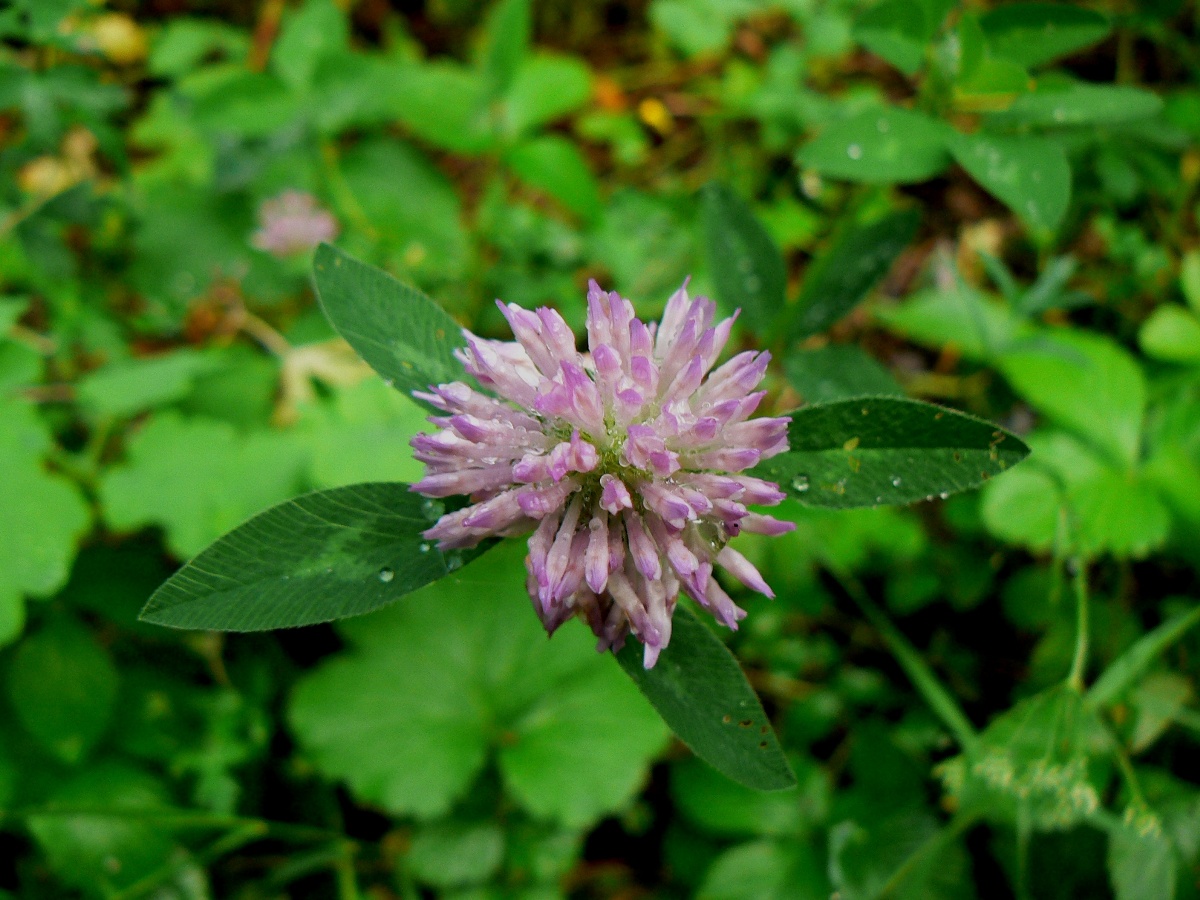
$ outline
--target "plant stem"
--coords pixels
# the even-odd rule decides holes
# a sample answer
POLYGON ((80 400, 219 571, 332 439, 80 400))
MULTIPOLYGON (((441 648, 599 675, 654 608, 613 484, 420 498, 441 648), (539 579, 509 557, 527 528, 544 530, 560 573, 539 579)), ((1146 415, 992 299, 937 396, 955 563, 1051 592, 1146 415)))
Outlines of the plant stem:
POLYGON ((955 700, 917 650, 913 647, 879 607, 872 601, 859 581, 850 573, 831 570, 845 591, 856 603, 870 622, 879 632, 888 648, 926 702, 950 732, 963 750, 969 750, 978 739, 974 728, 955 700))
POLYGON ((960 813, 945 826, 925 841, 899 865, 876 896, 881 900, 894 896, 915 867, 928 856, 938 851, 972 827, 979 818, 977 813, 960 813))
POLYGON ((1076 569, 1074 574, 1073 583, 1076 600, 1076 609, 1077 629, 1074 655, 1070 672, 1067 679, 1068 686, 1075 691, 1082 693, 1084 689, 1084 675, 1087 663, 1089 644, 1089 600, 1087 582, 1087 566, 1083 559, 1077 558, 1075 562, 1076 569))

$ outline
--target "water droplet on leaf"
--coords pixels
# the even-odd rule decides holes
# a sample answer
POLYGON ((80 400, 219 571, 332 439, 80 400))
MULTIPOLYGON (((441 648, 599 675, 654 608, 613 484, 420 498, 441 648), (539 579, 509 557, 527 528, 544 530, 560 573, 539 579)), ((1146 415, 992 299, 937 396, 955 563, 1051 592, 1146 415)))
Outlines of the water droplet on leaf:
POLYGON ((902 481, 899 476, 896 476, 891 479, 891 483, 894 487, 898 487, 901 485, 902 481))
POLYGON ((806 492, 809 488, 809 478, 805 475, 798 475, 792 479, 791 485, 793 490, 799 493, 806 492))
POLYGON ((428 543, 421 543, 418 550, 422 553, 428 553, 431 549, 431 545, 428 543))
POLYGON ((378 574, 379 580, 384 583, 389 583, 394 579, 395 575, 394 571, 390 568, 385 567, 380 570, 378 574))
POLYGON ((847 149, 847 154, 850 159, 854 160, 858 160, 862 158, 862 148, 856 144, 851 144, 847 149))

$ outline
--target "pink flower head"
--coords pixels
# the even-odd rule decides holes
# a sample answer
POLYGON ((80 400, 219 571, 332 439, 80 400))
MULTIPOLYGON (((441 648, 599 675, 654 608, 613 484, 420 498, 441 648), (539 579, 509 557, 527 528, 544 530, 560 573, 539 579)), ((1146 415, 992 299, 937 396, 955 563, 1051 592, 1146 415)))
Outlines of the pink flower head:
POLYGON ((469 494, 471 505, 443 516, 425 535, 443 549, 470 547, 488 537, 531 533, 526 563, 533 606, 550 633, 572 615, 583 614, 599 640, 599 649, 619 649, 631 630, 644 645, 644 666, 650 668, 670 639, 673 608, 682 589, 732 630, 745 615, 712 576, 718 564, 741 583, 770 597, 772 593, 756 568, 726 542, 743 530, 776 536, 795 526, 749 510, 747 504, 775 505, 785 497, 777 485, 740 472, 787 449, 788 417, 750 419, 765 393, 755 389, 765 374, 769 353, 742 352, 713 370, 736 316, 714 324, 715 304, 704 298, 689 299, 685 285, 669 299, 660 323, 643 324, 628 301, 591 283, 588 295, 588 355, 578 352, 573 334, 557 311, 499 304, 517 339, 513 342, 486 340, 464 331, 468 345, 457 353, 467 371, 496 398, 456 381, 417 395, 445 414, 429 418, 440 430, 412 439, 416 457, 427 464, 427 475, 412 489, 432 497, 469 494))
POLYGON ((260 227, 251 238, 253 246, 278 257, 282 257, 307 252, 323 242, 332 241, 338 234, 338 223, 330 212, 320 207, 313 195, 295 190, 288 190, 260 205, 258 212, 260 227))

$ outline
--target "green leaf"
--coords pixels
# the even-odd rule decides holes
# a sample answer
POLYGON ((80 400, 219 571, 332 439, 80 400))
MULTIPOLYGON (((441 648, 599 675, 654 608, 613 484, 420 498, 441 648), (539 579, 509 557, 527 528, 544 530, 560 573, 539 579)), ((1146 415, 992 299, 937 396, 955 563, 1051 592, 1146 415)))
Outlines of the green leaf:
POLYGON ((25 312, 29 304, 28 299, 20 297, 6 296, 0 296, 0 341, 4 338, 25 312))
POLYGON ((922 67, 929 33, 922 5, 915 0, 885 0, 864 13, 854 25, 854 38, 867 49, 884 59, 908 76, 914 75, 922 67))
POLYGON ((650 760, 662 749, 667 734, 660 720, 606 656, 595 654, 592 635, 578 623, 568 623, 548 641, 525 593, 524 544, 515 540, 492 551, 486 561, 465 568, 384 612, 340 626, 352 648, 326 661, 298 684, 290 703, 290 721, 303 749, 325 775, 346 781, 357 798, 393 813, 428 818, 444 815, 469 789, 490 759, 496 764, 508 796, 533 815, 581 828, 625 806, 643 783, 650 760))
POLYGON ((497 871, 503 861, 505 840, 504 832, 499 825, 492 823, 478 823, 472 824, 452 821, 433 823, 418 829, 404 860, 418 880, 437 887, 448 888, 479 883, 487 880, 497 871))
POLYGON ((671 769, 671 795, 681 813, 690 821, 711 834, 728 837, 752 835, 793 836, 804 834, 818 826, 828 813, 831 796, 831 787, 827 773, 811 759, 793 758, 793 766, 800 761, 798 787, 786 790, 767 792, 752 790, 729 779, 693 756, 675 763, 671 769))
POLYGON ((409 398, 389 388, 378 379, 369 378, 356 385, 335 390, 326 400, 302 407, 297 427, 311 451, 310 480, 316 488, 330 488, 365 482, 416 481, 424 475, 424 464, 413 457, 410 442, 417 433, 429 430, 425 409, 409 398))
POLYGON ((506 130, 511 137, 521 136, 538 127, 573 112, 586 104, 591 94, 591 74, 586 64, 576 57, 540 54, 526 60, 519 69, 505 96, 506 130))
POLYGON ((802 338, 826 330, 850 311, 888 272, 895 260, 914 238, 920 221, 920 214, 916 209, 890 213, 875 221, 863 224, 851 219, 838 229, 831 243, 807 270, 797 303, 789 315, 791 322, 788 332, 790 338, 802 338))
POLYGON ((1200 251, 1192 250, 1184 254, 1180 267, 1180 287, 1189 306, 1195 314, 1200 315, 1200 251))
POLYGON ((1023 66, 1034 67, 1075 52, 1100 41, 1111 32, 1111 23, 1103 14, 1084 7, 1064 4, 1017 2, 987 10, 979 19, 991 53, 1014 61, 1023 66))
POLYGON ((1123 696, 1166 649, 1179 640, 1200 621, 1200 605, 1190 611, 1179 614, 1164 622, 1140 638, 1112 662, 1086 693, 1086 703, 1090 708, 1097 709, 1109 706, 1123 696))
POLYGON ((530 6, 532 0, 497 0, 488 13, 482 59, 482 70, 488 82, 490 94, 494 97, 503 94, 513 82, 528 50, 532 27, 530 6))
POLYGON ((287 16, 272 50, 271 64, 282 80, 294 90, 304 91, 311 88, 317 65, 327 55, 345 49, 348 43, 349 31, 345 13, 331 0, 305 0, 304 4, 287 16))
POLYGON ((1129 820, 1110 829, 1107 862, 1115 900, 1173 900, 1176 892, 1177 871, 1180 864, 1170 839, 1156 816, 1144 811, 1127 817, 1129 820))
POLYGON ((118 673, 109 655, 86 630, 73 622, 56 620, 23 641, 13 656, 7 679, 9 698, 19 721, 38 743, 57 758, 68 763, 80 762, 103 734, 109 723, 117 693, 118 673))
POLYGON ((856 344, 826 346, 810 350, 801 350, 789 353, 785 361, 785 372, 789 383, 807 403, 820 403, 862 396, 904 396, 903 390, 888 371, 875 359, 856 344))
POLYGON ((1029 330, 1006 306, 968 284, 959 283, 948 289, 932 289, 916 292, 896 307, 878 306, 874 314, 891 329, 921 344, 937 349, 952 348, 967 359, 980 362, 989 361, 1015 337, 1029 330))
POLYGON ((295 434, 264 431, 242 434, 228 423, 198 418, 185 419, 172 411, 152 417, 127 443, 125 464, 107 470, 98 487, 106 521, 113 530, 130 531, 154 525, 165 528, 168 546, 180 559, 190 556, 251 515, 304 489, 306 450, 295 434))
POLYGON ((1051 82, 1032 92, 1018 96, 1006 111, 992 116, 996 121, 1006 124, 1044 126, 1110 125, 1140 120, 1156 116, 1162 109, 1162 100, 1152 92, 1124 85, 1051 82))
POLYGON ((736 846, 724 852, 713 861, 696 896, 698 900, 826 900, 830 895, 829 882, 822 862, 815 849, 807 843, 761 841, 736 846))
POLYGON ((547 135, 522 142, 506 153, 504 159, 518 177, 533 187, 542 189, 559 201, 568 209, 587 222, 594 221, 600 213, 601 203, 597 182, 581 152, 570 140, 557 135, 547 135))
POLYGON ((27 595, 44 596, 54 592, 66 581, 79 538, 87 531, 91 516, 75 485, 45 471, 41 458, 51 445, 52 439, 33 405, 21 401, 0 399, 0 469, 3 473, 4 500, 0 507, 0 583, 0 646, 20 635, 24 622, 23 596, 27 595))
POLYGON ((1023 805, 1035 828, 1048 830, 1067 828, 1089 818, 1100 806, 1100 796, 1089 775, 1090 758, 1108 749, 1108 738, 1103 726, 1076 690, 1062 684, 1022 701, 991 723, 981 736, 977 746, 966 756, 965 769, 948 768, 952 791, 960 793, 964 808, 985 810, 990 807, 998 813, 1014 815, 1018 804, 1023 805))
POLYGON ((1140 346, 1147 355, 1164 361, 1189 364, 1200 364, 1200 319, 1189 310, 1176 304, 1166 304, 1156 308, 1148 319, 1143 323, 1138 336, 1140 346))
POLYGON ((1088 438, 1115 462, 1131 468, 1138 458, 1146 396, 1145 378, 1135 359, 1112 339, 1098 334, 1060 329, 1012 345, 999 357, 1000 368, 1012 386, 1036 408, 1052 419, 1088 438))
POLYGON ((973 135, 958 135, 949 143, 955 159, 980 184, 1009 207, 1037 237, 1043 238, 1057 231, 1068 209, 1071 189, 1071 169, 1061 143, 1033 136, 1000 136, 977 133, 973 135))
POLYGON ((395 115, 418 137, 436 146, 456 153, 479 154, 495 146, 496 140, 486 103, 487 84, 477 73, 450 62, 437 61, 410 65, 403 70, 390 100, 395 115))
POLYGON ((946 145, 953 132, 945 123, 915 111, 890 107, 860 113, 827 126, 818 137, 801 149, 797 157, 797 164, 810 168, 827 177, 865 183, 908 183, 925 181, 944 171, 951 159, 946 145))
POLYGON ((463 366, 453 355, 454 349, 464 345, 460 326, 439 306, 419 291, 396 280, 382 271, 358 261, 327 244, 322 244, 317 250, 314 262, 314 276, 322 309, 336 329, 385 380, 406 394, 414 390, 424 391, 430 386, 465 379, 463 366))
POLYGON ((1015 436, 989 422, 953 410, 918 401, 893 397, 866 397, 803 407, 793 412, 789 435, 790 451, 760 464, 754 472, 779 483, 784 490, 806 505, 840 508, 904 504, 971 489, 1024 459, 1029 449, 1015 436))
POLYGON ((679 738, 703 760, 734 781, 757 790, 776 790, 795 786, 796 781, 761 704, 731 653, 715 634, 682 605, 674 612, 672 638, 653 669, 643 669, 641 645, 631 640, 617 656, 622 667, 679 738))
POLYGON ((1141 557, 1162 544, 1167 538, 1171 517, 1159 495, 1159 488, 1141 475, 1116 467, 1086 444, 1066 432, 1051 430, 1032 433, 1026 438, 1033 451, 1033 461, 1015 473, 986 487, 981 511, 984 523, 993 535, 1040 552, 1051 551, 1059 539, 1065 540, 1061 552, 1092 557, 1108 552, 1121 557, 1141 557), (1067 515, 1066 533, 1059 537, 1059 519, 1064 509, 1067 515))
POLYGON ((179 400, 189 393, 197 377, 217 369, 218 361, 212 356, 185 348, 157 357, 126 360, 105 366, 90 373, 78 385, 77 398, 88 410, 96 415, 126 417, 146 409, 179 400))
POLYGON ((875 900, 884 896, 901 900, 967 900, 974 897, 970 874, 970 859, 953 829, 939 828, 936 821, 925 809, 914 808, 891 813, 879 821, 842 821, 830 829, 828 869, 837 895, 845 900, 875 900))
POLYGON ((785 265, 779 250, 748 204, 725 185, 710 182, 703 190, 703 217, 706 254, 717 300, 726 310, 740 308, 749 327, 761 336, 784 307, 786 287, 785 265))
POLYGON ((1136 714, 1128 737, 1129 753, 1141 754, 1151 747, 1180 717, 1194 697, 1194 686, 1189 678, 1174 672, 1153 672, 1143 678, 1130 694, 1129 701, 1136 714))
POLYGON ((1032 317, 1048 310, 1078 305, 1084 302, 1090 302, 1090 298, 1080 292, 1071 292, 1066 290, 1067 284, 1076 271, 1077 262, 1073 256, 1054 257, 1042 270, 1034 283, 1025 291, 1011 300, 1015 312, 1026 317, 1032 317))
POLYGON ((157 870, 173 856, 182 852, 170 833, 154 821, 153 810, 167 808, 166 790, 155 777, 122 764, 102 763, 84 770, 55 789, 45 811, 27 818, 28 829, 41 848, 51 869, 64 883, 92 894, 111 895, 115 888, 130 885, 157 870), (110 811, 84 815, 69 812, 82 809, 110 811))
POLYGON ((143 620, 170 627, 234 631, 258 631, 330 621, 375 610, 449 573, 477 553, 440 552, 421 537, 443 511, 445 505, 417 496, 403 483, 369 483, 310 493, 268 509, 221 537, 173 575, 152 597, 141 614, 143 620))
POLYGON ((340 164, 343 176, 368 221, 378 230, 382 246, 392 251, 391 256, 404 266, 403 273, 419 280, 462 277, 468 265, 469 251, 468 236, 463 224, 462 203, 452 183, 424 154, 404 142, 389 136, 363 139, 347 151, 340 164))

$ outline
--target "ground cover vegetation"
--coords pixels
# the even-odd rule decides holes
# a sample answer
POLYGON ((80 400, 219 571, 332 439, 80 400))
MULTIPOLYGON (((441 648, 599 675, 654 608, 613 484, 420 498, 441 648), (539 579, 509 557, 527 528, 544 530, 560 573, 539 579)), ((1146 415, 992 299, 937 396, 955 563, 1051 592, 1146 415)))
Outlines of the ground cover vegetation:
MULTIPOLYGON (((15 0, 0 16, 0 897, 206 898, 829 898, 1189 898, 1200 892, 1197 677, 1200 522, 1200 9, 1182 0, 1064 4, 882 0, 423 3, 15 0), (374 285, 378 266, 432 298, 456 322, 487 338, 511 336, 493 300, 556 308, 581 336, 588 278, 624 295, 651 321, 682 282, 739 316, 728 350, 771 349, 766 413, 807 410, 771 475, 790 496, 771 512, 797 526, 788 535, 741 535, 735 546, 762 572, 776 599, 722 582, 748 614, 735 634, 686 616, 656 668, 596 653, 589 629, 570 621, 548 642, 527 596, 522 542, 440 562, 442 578, 382 609, 335 623, 244 634, 168 629, 138 617, 149 596, 188 559, 253 515, 309 491, 422 478, 408 441, 431 426, 368 346, 361 360, 325 316, 345 287, 321 261, 374 285), (788 761, 755 777, 692 737, 693 755, 646 700, 675 647, 721 639, 734 651, 769 720, 725 723, 788 761), (918 427, 904 398, 939 404, 918 427), (873 424, 844 440, 848 411, 873 424)), ((397 565, 372 574, 385 589, 410 577, 397 565)), ((422 502, 398 487, 395 508, 422 502)))

